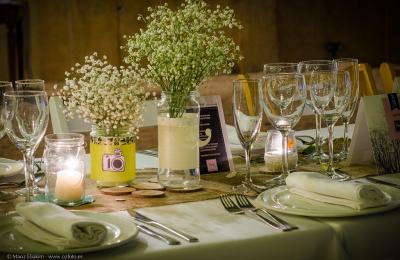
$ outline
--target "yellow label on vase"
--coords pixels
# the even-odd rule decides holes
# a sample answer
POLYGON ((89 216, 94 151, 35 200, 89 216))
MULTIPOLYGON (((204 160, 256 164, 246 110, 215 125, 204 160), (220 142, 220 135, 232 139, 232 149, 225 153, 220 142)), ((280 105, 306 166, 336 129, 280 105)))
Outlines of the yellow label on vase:
POLYGON ((109 183, 126 183, 132 181, 136 175, 136 143, 123 140, 114 141, 119 137, 105 137, 102 141, 101 138, 92 138, 90 144, 91 172, 91 178, 98 181, 109 183))

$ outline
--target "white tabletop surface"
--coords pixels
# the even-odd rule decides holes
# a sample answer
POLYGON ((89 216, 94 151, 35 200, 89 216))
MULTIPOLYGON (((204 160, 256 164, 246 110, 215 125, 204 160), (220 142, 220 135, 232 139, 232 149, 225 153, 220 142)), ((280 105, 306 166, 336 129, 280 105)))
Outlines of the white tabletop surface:
MULTIPOLYGON (((160 241, 141 233, 138 235, 137 239, 121 247, 110 250, 88 254, 84 257, 99 259, 161 259, 165 260, 188 259, 225 259, 229 260, 260 259, 397 259, 398 240, 396 235, 400 233, 400 226, 397 222, 400 218, 400 210, 394 210, 380 214, 356 217, 342 218, 309 218, 275 213, 289 222, 298 226, 298 230, 287 232, 277 231, 262 223, 247 216, 225 212, 218 199, 141 209, 137 210, 154 219, 200 238, 198 243, 189 243, 182 241, 182 245, 174 246, 169 246, 160 241)), ((313 136, 315 131, 307 130, 299 133, 313 136)), ((338 127, 335 132, 338 137, 342 134, 343 129, 338 127)), ((112 213, 129 217, 127 211, 112 213)), ((350 134, 354 127, 350 126, 350 134)))

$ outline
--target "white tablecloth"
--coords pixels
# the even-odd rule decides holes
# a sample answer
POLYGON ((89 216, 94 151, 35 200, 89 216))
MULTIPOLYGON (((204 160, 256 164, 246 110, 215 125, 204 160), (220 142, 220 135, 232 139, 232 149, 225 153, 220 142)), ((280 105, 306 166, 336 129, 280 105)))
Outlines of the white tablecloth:
MULTIPOLYGON (((284 233, 273 229, 258 221, 243 215, 232 214, 225 211, 218 200, 204 201, 141 209, 140 212, 161 222, 177 228, 187 233, 198 237, 200 241, 196 243, 189 243, 185 242, 177 246, 169 246, 160 241, 140 233, 137 240, 122 247, 88 255, 89 257, 107 259, 111 257, 118 259, 161 259, 166 260, 187 259, 191 260, 198 259, 219 259, 239 260, 260 258, 267 259, 344 259, 346 255, 334 231, 330 226, 315 220, 307 218, 279 215, 288 221, 299 226, 299 230, 284 233)), ((127 215, 126 211, 114 214, 127 215)))

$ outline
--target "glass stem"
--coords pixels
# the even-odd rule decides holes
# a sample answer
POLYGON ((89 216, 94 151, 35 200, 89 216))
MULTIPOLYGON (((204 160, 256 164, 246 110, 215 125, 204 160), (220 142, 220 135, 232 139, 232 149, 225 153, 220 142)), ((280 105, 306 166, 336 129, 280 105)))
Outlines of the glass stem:
POLYGON ((316 130, 315 147, 315 153, 317 156, 321 155, 321 138, 320 134, 321 128, 321 116, 319 114, 315 113, 316 130))
POLYGON ((246 168, 245 183, 248 184, 252 183, 251 174, 251 145, 246 145, 245 150, 245 154, 246 168))
POLYGON ((346 156, 347 155, 348 145, 348 132, 349 120, 346 118, 342 118, 344 127, 343 145, 343 152, 346 156))
POLYGON ((26 197, 26 201, 31 201, 31 195, 33 195, 34 187, 35 185, 34 180, 33 161, 33 154, 32 150, 28 149, 28 150, 23 151, 24 169, 25 177, 26 197))
POLYGON ((286 176, 289 174, 288 157, 288 137, 289 131, 283 130, 281 130, 282 140, 282 152, 283 150, 282 157, 282 171, 284 176, 286 176))
POLYGON ((329 125, 328 123, 329 143, 329 162, 327 171, 329 175, 330 174, 334 173, 333 163, 334 157, 333 137, 334 129, 334 124, 330 123, 329 125))

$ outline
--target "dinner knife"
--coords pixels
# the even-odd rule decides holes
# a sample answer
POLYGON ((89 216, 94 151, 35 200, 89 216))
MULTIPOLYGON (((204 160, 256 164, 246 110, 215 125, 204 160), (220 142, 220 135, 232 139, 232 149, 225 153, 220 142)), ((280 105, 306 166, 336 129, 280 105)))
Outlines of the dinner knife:
POLYGON ((386 185, 396 188, 400 189, 400 185, 386 181, 380 179, 376 179, 371 177, 366 177, 367 180, 374 183, 386 185))
POLYGON ((198 238, 195 237, 174 229, 158 222, 151 219, 139 213, 132 209, 127 209, 128 213, 138 221, 155 227, 160 228, 160 229, 169 233, 177 236, 189 242, 198 242, 198 238))
POLYGON ((137 225, 137 228, 142 232, 153 237, 162 241, 168 244, 169 245, 179 245, 180 243, 181 242, 171 237, 164 234, 159 233, 143 225, 137 225))

